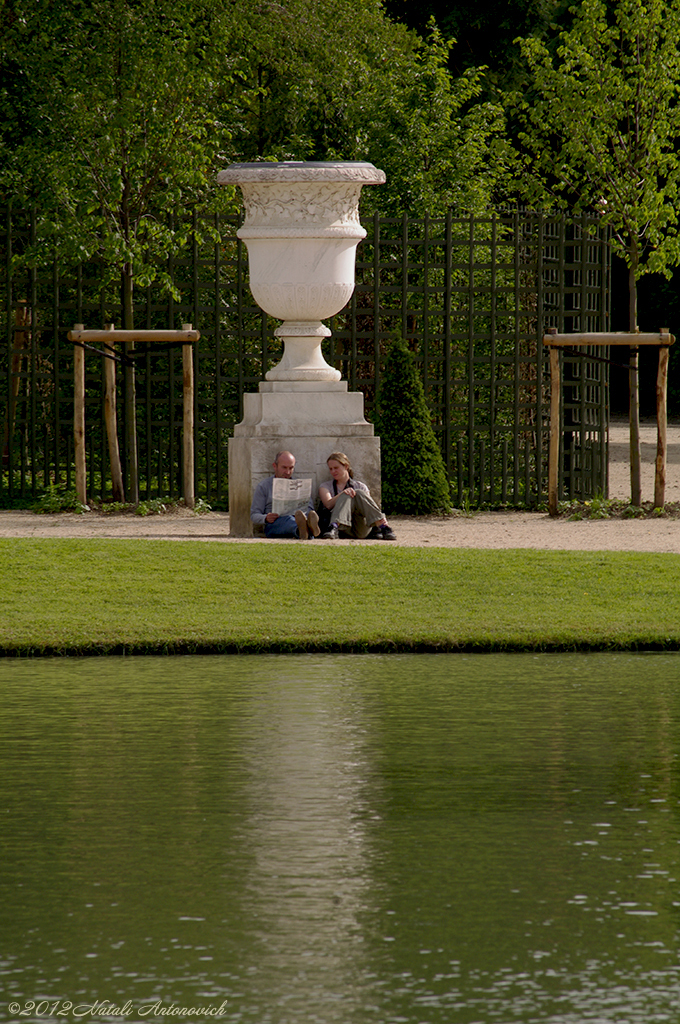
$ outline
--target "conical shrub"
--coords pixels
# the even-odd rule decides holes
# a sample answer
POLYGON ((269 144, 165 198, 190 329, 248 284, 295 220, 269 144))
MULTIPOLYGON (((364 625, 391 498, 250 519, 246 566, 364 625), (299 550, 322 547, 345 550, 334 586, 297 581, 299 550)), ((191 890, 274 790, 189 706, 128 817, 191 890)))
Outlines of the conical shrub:
POLYGON ((391 345, 386 358, 384 371, 376 401, 376 428, 381 440, 382 486, 382 507, 389 514, 419 515, 450 510, 451 498, 443 458, 432 424, 431 416, 414 356, 403 339, 396 339, 391 345))

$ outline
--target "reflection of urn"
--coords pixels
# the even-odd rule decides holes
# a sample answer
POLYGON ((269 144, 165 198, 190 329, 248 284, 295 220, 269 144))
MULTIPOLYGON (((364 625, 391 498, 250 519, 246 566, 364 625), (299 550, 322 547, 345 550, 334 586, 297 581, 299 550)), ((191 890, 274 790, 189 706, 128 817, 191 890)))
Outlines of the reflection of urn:
POLYGON ((283 162, 273 163, 233 164, 217 176, 220 184, 238 184, 242 189, 246 212, 245 222, 237 235, 246 242, 249 256, 250 288, 257 303, 269 314, 285 322, 274 333, 285 341, 281 362, 265 375, 269 381, 337 381, 341 374, 326 363, 321 350, 322 339, 332 333, 320 321, 338 313, 349 301, 354 288, 355 249, 366 233, 359 222, 358 207, 361 187, 366 184, 378 184, 385 181, 384 173, 368 163, 344 163, 283 162))

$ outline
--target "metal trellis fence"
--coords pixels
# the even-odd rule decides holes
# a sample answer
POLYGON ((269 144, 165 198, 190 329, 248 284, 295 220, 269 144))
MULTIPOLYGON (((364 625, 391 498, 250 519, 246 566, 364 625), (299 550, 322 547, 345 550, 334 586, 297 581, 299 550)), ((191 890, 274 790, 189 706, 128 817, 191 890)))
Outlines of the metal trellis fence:
MULTIPOLYGON (((349 306, 332 320, 326 358, 342 372, 352 390, 362 390, 369 420, 374 412, 385 355, 395 332, 405 336, 415 351, 456 503, 534 505, 545 500, 547 487, 548 399, 547 359, 540 339, 550 325, 560 330, 608 330, 610 257, 606 234, 596 218, 517 212, 479 217, 371 218, 357 256, 357 286, 349 306)), ((2 282, 6 342, 0 351, 0 405, 4 412, 0 504, 30 499, 51 483, 73 486, 73 348, 65 336, 75 323, 98 328, 108 321, 121 325, 120 295, 106 284, 105 268, 95 263, 67 266, 55 260, 26 265, 25 256, 35 235, 36 211, 4 210, 2 282)), ((248 288, 247 253, 236 235, 238 219, 192 212, 192 245, 161 268, 172 278, 179 300, 154 284, 135 293, 135 327, 168 328, 190 322, 202 332, 195 353, 195 493, 218 507, 227 507, 227 440, 242 415, 242 395, 256 386, 281 353, 273 322, 255 305, 248 288)), ((140 496, 146 498, 181 495, 182 368, 180 354, 140 345, 135 360, 140 496)), ((607 489, 607 363, 565 357, 563 497, 585 497, 607 489)), ((111 493, 103 404, 103 359, 92 352, 87 358, 88 493, 106 500, 111 493)), ((123 422, 125 393, 121 385, 119 400, 123 422)))

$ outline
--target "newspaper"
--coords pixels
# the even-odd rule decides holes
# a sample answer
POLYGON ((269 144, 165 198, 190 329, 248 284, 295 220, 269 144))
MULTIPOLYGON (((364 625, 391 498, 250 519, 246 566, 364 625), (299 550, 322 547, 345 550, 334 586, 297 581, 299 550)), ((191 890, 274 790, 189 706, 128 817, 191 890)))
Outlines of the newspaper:
POLYGON ((293 514, 299 509, 307 509, 311 498, 312 478, 293 479, 279 478, 274 477, 273 481, 272 502, 272 511, 280 515, 285 514, 293 514))

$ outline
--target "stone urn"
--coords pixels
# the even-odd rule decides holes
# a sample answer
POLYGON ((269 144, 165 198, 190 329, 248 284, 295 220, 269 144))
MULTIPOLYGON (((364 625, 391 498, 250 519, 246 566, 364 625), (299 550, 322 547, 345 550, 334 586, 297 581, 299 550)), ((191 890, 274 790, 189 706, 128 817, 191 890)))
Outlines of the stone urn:
POLYGON ((242 190, 246 216, 238 235, 247 245, 251 290, 257 304, 270 315, 285 322, 274 333, 284 341, 283 359, 265 375, 268 381, 339 381, 341 374, 326 362, 320 344, 332 332, 320 322, 336 314, 348 303, 354 289, 355 250, 366 233, 359 222, 359 199, 362 185, 384 183, 386 174, 369 163, 355 162, 287 162, 234 164, 218 174, 218 184, 238 184, 242 190))
POLYGON ((274 333, 284 341, 283 357, 259 384, 257 392, 243 394, 243 418, 229 440, 229 489, 230 535, 253 536, 249 505, 258 482, 272 473, 271 465, 278 451, 291 451, 296 459, 295 476, 312 478, 312 495, 317 496, 319 483, 328 478, 327 457, 334 451, 346 452, 359 478, 367 483, 375 500, 380 501, 380 441, 364 414, 363 393, 348 391, 346 380, 324 359, 320 343, 332 333, 321 321, 338 313, 350 299, 354 288, 356 246, 366 236, 359 220, 359 201, 362 185, 383 183, 386 175, 369 163, 265 162, 234 164, 218 175, 218 183, 240 185, 244 199, 246 218, 238 234, 248 248, 251 292, 261 309, 284 322, 274 333))

